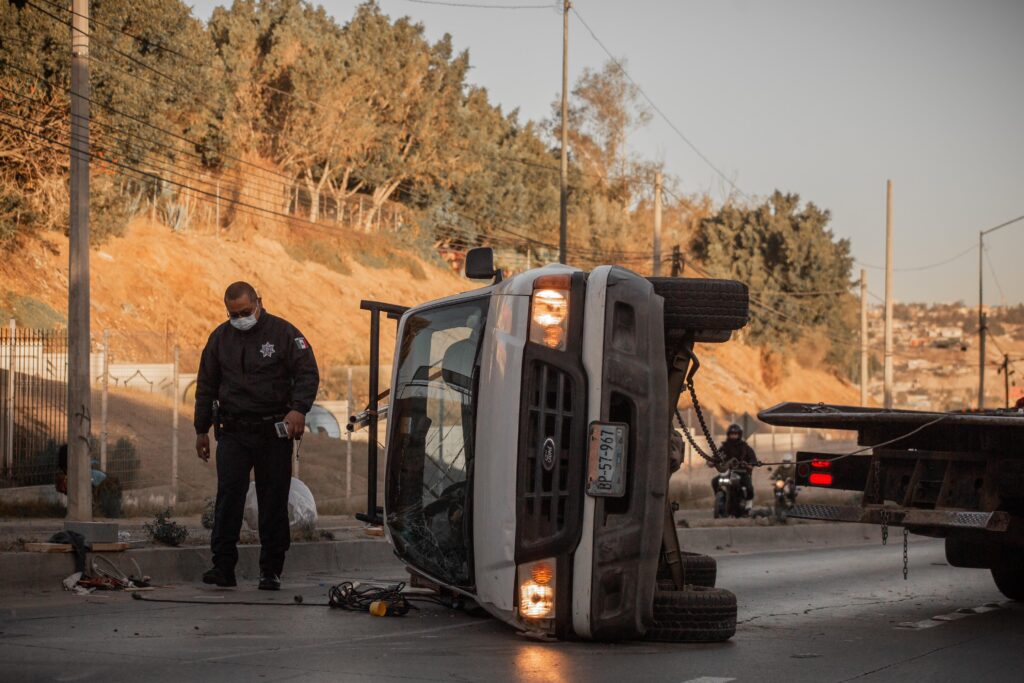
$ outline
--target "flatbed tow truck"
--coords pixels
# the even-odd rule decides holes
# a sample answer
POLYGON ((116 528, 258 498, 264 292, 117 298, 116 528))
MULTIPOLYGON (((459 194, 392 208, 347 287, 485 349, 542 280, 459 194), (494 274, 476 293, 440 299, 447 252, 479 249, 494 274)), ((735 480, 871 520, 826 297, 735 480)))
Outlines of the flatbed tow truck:
POLYGON ((1024 600, 1024 410, 1012 409, 975 412, 930 412, 802 403, 784 403, 762 411, 758 418, 771 425, 856 431, 861 449, 849 454, 797 452, 795 473, 797 486, 861 492, 860 505, 797 505, 788 513, 791 517, 831 521, 880 524, 884 540, 890 527, 902 527, 906 532, 944 539, 947 560, 951 566, 989 569, 999 590, 1010 599, 1024 600))
POLYGON ((489 249, 474 249, 466 257, 466 276, 493 281, 485 287, 411 308, 366 300, 360 305, 371 314, 369 406, 350 420, 350 427, 368 427, 368 509, 361 519, 380 525, 418 586, 473 600, 490 614, 533 638, 722 642, 736 631, 736 596, 716 586, 714 559, 680 550, 667 493, 670 474, 682 461, 682 441, 672 424, 680 392, 690 388, 698 365, 694 344, 724 342, 748 321, 747 286, 730 280, 643 277, 614 265, 586 271, 554 264, 502 279, 489 249), (381 393, 377 386, 382 315, 398 321, 390 391, 381 393), (377 508, 378 421, 387 411, 385 500, 377 508))

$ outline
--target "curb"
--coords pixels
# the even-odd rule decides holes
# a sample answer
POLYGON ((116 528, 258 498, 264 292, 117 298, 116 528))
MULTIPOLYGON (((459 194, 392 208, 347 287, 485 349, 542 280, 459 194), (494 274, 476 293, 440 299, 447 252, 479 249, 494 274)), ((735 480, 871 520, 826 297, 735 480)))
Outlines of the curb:
MULTIPOLYGON (((837 523, 760 527, 718 527, 677 529, 682 549, 714 556, 872 544, 881 542, 877 525, 837 523)), ((397 572, 403 571, 390 545, 384 537, 352 540, 293 543, 287 555, 286 574, 364 571, 369 567, 392 564, 397 572)), ((211 553, 207 547, 188 546, 179 548, 155 547, 100 554, 131 573, 133 559, 157 585, 198 582, 203 572, 211 566, 211 553)), ((61 580, 74 571, 74 554, 68 553, 0 552, 0 596, 33 591, 61 591, 61 580)), ((258 579, 259 545, 240 545, 236 574, 241 581, 258 579)), ((95 555, 90 552, 86 563, 95 555)))
MULTIPOLYGON (((287 574, 348 571, 395 562, 391 545, 384 538, 337 541, 293 543, 287 555, 285 569, 287 574)), ((212 565, 210 548, 196 546, 178 548, 164 547, 145 548, 113 553, 87 554, 87 565, 97 555, 108 558, 128 573, 134 572, 133 559, 144 573, 151 577, 155 585, 198 582, 201 576, 212 565)), ((33 591, 61 591, 61 580, 74 572, 74 555, 69 553, 0 552, 0 595, 33 591)), ((240 545, 236 573, 239 580, 256 580, 259 575, 259 545, 240 545)))

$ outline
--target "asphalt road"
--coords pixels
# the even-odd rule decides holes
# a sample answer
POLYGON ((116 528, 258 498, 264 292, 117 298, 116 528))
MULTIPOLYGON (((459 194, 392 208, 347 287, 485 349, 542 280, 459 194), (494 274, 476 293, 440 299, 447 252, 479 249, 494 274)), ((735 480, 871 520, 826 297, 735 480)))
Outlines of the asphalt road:
MULTIPOLYGON (((729 681, 1021 681, 1024 673, 1024 603, 1007 603, 994 587, 987 571, 946 567, 941 544, 925 540, 910 545, 909 581, 902 580, 900 545, 729 555, 719 558, 719 584, 737 593, 740 605, 738 632, 731 642, 715 645, 544 643, 527 640, 493 620, 428 606, 403 618, 383 619, 314 606, 325 601, 326 586, 344 577, 291 577, 292 586, 279 594, 260 593, 251 586, 217 592, 195 584, 151 592, 146 597, 201 600, 203 605, 138 602, 123 594, 82 597, 56 594, 7 599, 0 609, 0 680, 135 681, 437 681, 656 681, 718 683, 729 681), (218 604, 242 600, 278 603, 274 607, 218 604), (294 594, 304 595, 304 607, 290 604, 294 594)), ((386 565, 350 578, 400 578, 399 565, 386 565)))

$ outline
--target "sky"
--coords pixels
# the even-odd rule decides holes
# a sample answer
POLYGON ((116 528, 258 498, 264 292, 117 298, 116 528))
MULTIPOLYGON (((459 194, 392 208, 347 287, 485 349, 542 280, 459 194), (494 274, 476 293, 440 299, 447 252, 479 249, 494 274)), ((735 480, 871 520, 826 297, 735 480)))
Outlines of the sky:
MULTIPOLYGON (((978 299, 978 232, 1024 214, 1024 0, 856 0, 574 0, 579 15, 663 113, 627 139, 631 150, 644 158, 661 160, 685 193, 707 192, 721 202, 735 183, 748 197, 765 197, 777 188, 830 210, 834 235, 851 240, 855 275, 865 266, 871 293, 881 296, 884 288, 886 180, 894 185, 894 295, 897 301, 964 301, 974 306, 978 299), (720 176, 673 129, 673 125, 719 170, 720 176)), ((541 0, 449 0, 480 5, 548 5, 538 9, 473 8, 402 0, 378 0, 391 17, 408 16, 423 24, 431 41, 449 32, 457 49, 468 49, 472 66, 469 78, 507 111, 518 107, 522 119, 545 119, 560 92, 562 18, 558 2, 541 0)), ((991 304, 1024 302, 1024 220, 986 236, 985 302, 991 304)), ((570 82, 586 68, 599 69, 609 57, 576 16, 570 15, 570 82)), ((352 0, 319 2, 340 24, 348 21, 359 3, 352 0)), ((195 15, 205 20, 219 2, 194 2, 195 15)))

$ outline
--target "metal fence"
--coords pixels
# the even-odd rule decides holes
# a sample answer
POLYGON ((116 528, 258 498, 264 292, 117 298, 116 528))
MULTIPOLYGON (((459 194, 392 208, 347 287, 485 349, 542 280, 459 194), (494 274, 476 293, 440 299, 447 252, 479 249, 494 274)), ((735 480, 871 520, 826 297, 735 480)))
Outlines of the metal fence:
POLYGON ((30 330, 10 325, 0 329, 0 448, 4 454, 0 487, 40 485, 53 483, 57 472, 59 447, 66 441, 67 419, 66 414, 67 392, 66 376, 67 360, 67 332, 30 330))

